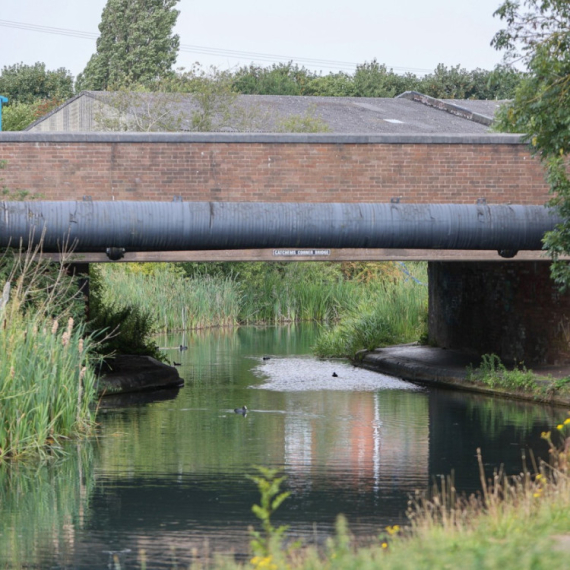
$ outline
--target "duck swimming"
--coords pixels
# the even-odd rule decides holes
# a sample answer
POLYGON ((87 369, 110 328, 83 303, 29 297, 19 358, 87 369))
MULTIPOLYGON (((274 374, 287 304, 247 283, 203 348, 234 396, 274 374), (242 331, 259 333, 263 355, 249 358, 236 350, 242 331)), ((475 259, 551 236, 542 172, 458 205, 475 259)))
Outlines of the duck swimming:
POLYGON ((246 415, 248 410, 246 406, 245 405, 241 408, 237 408, 233 410, 236 414, 240 414, 244 416, 246 415))

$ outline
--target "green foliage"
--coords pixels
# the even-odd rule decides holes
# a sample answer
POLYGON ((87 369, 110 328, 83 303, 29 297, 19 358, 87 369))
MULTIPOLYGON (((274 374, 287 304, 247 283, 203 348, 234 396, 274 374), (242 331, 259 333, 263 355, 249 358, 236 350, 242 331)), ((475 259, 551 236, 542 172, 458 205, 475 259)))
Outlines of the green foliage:
POLYGON ((306 133, 329 132, 330 129, 327 123, 319 117, 315 117, 316 107, 311 107, 302 115, 293 115, 281 120, 277 122, 277 130, 286 133, 306 133))
POLYGON ((0 94, 8 98, 9 103, 5 110, 9 109, 13 104, 30 105, 42 100, 52 100, 63 101, 73 96, 73 78, 66 69, 60 68, 54 71, 47 71, 44 63, 37 62, 33 65, 26 65, 22 63, 3 67, 0 73, 0 94))
POLYGON ((112 295, 105 296, 105 292, 101 268, 91 265, 89 282, 90 288, 90 319, 88 327, 92 334, 97 336, 99 343, 97 347, 99 353, 105 357, 115 354, 144 355, 151 356, 158 360, 163 360, 164 356, 152 339, 152 335, 156 332, 156 321, 154 315, 144 307, 127 302, 123 302, 116 293, 119 289, 115 289, 112 295))
POLYGON ((510 99, 523 74, 509 66, 498 66, 490 71, 479 69, 469 71, 459 66, 447 67, 441 64, 430 74, 420 77, 411 73, 399 74, 375 60, 358 65, 353 75, 341 72, 324 75, 312 72, 291 62, 287 64, 275 64, 269 67, 252 66, 239 68, 232 76, 232 87, 235 92, 243 94, 366 97, 393 97, 407 91, 418 91, 436 98, 475 99, 510 99))
POLYGON ((104 285, 103 302, 105 306, 109 304, 140 306, 144 311, 151 311, 161 330, 189 330, 212 326, 230 326, 238 324, 276 323, 315 320, 320 321, 333 321, 344 311, 355 306, 367 293, 368 288, 357 279, 346 279, 339 264, 321 263, 271 263, 181 264, 188 278, 180 278, 180 268, 172 267, 148 276, 139 267, 134 271, 127 266, 106 266, 100 270, 104 285), (121 299, 117 298, 116 291, 121 291, 121 299))
POLYGON ((375 58, 370 63, 366 62, 357 66, 353 77, 354 91, 354 96, 361 97, 393 97, 406 91, 415 90, 418 83, 417 77, 411 74, 400 75, 390 70, 383 64, 378 63, 375 58))
POLYGON ((36 120, 48 113, 63 102, 59 99, 55 98, 53 99, 46 99, 38 100, 32 103, 26 103, 16 102, 3 107, 2 114, 2 131, 19 131, 23 130, 36 120))
POLYGON ((179 11, 174 9, 179 0, 108 0, 103 12, 99 29, 101 33, 97 41, 97 51, 90 59, 84 71, 77 78, 77 89, 101 90, 139 84, 146 85, 168 76, 176 60, 179 47, 179 36, 172 33, 179 11))
POLYGON ((506 23, 506 28, 497 33, 493 41, 495 47, 506 51, 507 58, 524 60, 528 68, 528 73, 517 88, 513 101, 503 109, 496 124, 499 130, 522 133, 531 144, 532 151, 545 165, 552 198, 550 205, 558 209, 564 221, 545 236, 545 247, 553 259, 552 272, 554 279, 563 290, 570 284, 570 271, 566 262, 559 259, 570 252, 570 185, 567 168, 570 145, 570 117, 568 113, 570 106, 570 6, 566 0, 526 0, 522 3, 509 0, 502 4, 495 14, 506 23))
POLYGON ((275 95, 305 95, 307 88, 318 75, 293 63, 288 63, 273 64, 269 67, 265 67, 254 65, 239 68, 233 75, 232 82, 233 88, 236 92, 244 94, 275 95))
POLYGON ((516 366, 510 370, 503 364, 498 356, 494 354, 486 354, 482 356, 481 365, 476 369, 468 368, 468 380, 473 381, 480 382, 493 388, 497 387, 502 388, 515 390, 532 391, 536 390, 537 386, 536 378, 533 372, 529 370, 522 364, 520 368, 516 366))
POLYGON ((179 269, 172 266, 148 275, 136 265, 134 269, 123 266, 110 266, 97 268, 97 295, 106 311, 111 307, 116 311, 126 308, 137 308, 139 313, 151 315, 156 327, 163 331, 199 329, 208 326, 229 326, 237 324, 240 298, 239 286, 230 278, 216 278, 205 275, 190 279, 181 276, 179 269), (115 293, 121 291, 120 296, 115 293))
POLYGON ((346 357, 353 358, 361 350, 369 350, 388 345, 416 341, 425 334, 427 327, 427 288, 413 281, 400 280, 395 282, 391 281, 376 283, 368 289, 368 293, 355 308, 344 312, 338 325, 331 329, 324 330, 317 340, 314 350, 317 355, 331 357, 346 357))
POLYGON ((0 399, 2 405, 0 419, 0 459, 13 458, 34 451, 42 451, 45 446, 58 446, 59 439, 90 432, 93 426, 93 413, 90 406, 95 396, 95 376, 92 365, 94 342, 86 334, 82 324, 78 325, 70 315, 68 302, 72 285, 66 278, 63 265, 59 269, 59 274, 54 277, 36 257, 37 252, 28 252, 15 259, 4 257, 0 262, 0 281, 4 290, 0 310, 0 399))
POLYGON ((13 293, 19 301, 18 309, 25 314, 41 312, 53 317, 64 315, 71 317, 77 322, 83 321, 85 312, 85 300, 80 291, 80 285, 77 277, 68 273, 64 264, 57 264, 39 259, 39 249, 32 252, 23 252, 8 247, 0 258, 0 285, 10 281, 13 293))
POLYGON ((290 491, 280 492, 281 485, 286 478, 285 476, 279 476, 279 470, 262 467, 256 467, 259 475, 248 476, 257 486, 260 493, 260 504, 253 505, 252 511, 261 522, 262 532, 251 530, 252 539, 250 544, 254 557, 252 561, 254 566, 263 567, 262 561, 268 559, 272 554, 281 550, 285 533, 289 527, 285 525, 275 527, 270 519, 286 498, 290 496, 290 491))
POLYGON ((35 104, 23 103, 16 102, 10 105, 3 107, 2 114, 2 131, 20 131, 25 129, 29 125, 36 120, 35 104))

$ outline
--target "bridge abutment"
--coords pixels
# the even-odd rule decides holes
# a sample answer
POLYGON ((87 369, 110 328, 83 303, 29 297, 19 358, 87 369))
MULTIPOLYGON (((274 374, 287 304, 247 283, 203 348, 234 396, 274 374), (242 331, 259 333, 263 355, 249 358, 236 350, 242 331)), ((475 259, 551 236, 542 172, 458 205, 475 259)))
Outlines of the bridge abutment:
POLYGON ((506 363, 524 363, 528 366, 544 364, 570 363, 570 294, 560 293, 550 278, 550 263, 546 261, 534 262, 511 262, 432 262, 428 263, 429 285, 429 342, 443 348, 472 350, 480 354, 495 353, 506 363))

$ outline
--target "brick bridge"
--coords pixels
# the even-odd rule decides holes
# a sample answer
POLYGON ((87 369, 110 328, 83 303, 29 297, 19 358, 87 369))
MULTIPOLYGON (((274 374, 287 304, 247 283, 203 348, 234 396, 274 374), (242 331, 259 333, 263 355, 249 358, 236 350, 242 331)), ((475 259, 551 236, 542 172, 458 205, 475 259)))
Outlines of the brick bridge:
MULTIPOLYGON (((44 200, 97 200, 251 202, 309 202, 461 204, 498 204, 543 205, 549 198, 541 167, 517 135, 358 135, 298 134, 68 133, 29 133, 0 133, 0 185, 13 191, 26 190, 44 200)), ((570 295, 559 294, 549 281, 549 265, 540 252, 522 252, 512 260, 504 260, 494 252, 415 250, 332 251, 329 259, 425 259, 429 261, 430 295, 429 333, 431 342, 444 347, 472 349, 480 353, 494 352, 507 361, 525 361, 528 365, 570 361, 570 295)), ((185 252, 127 253, 124 261, 173 260, 272 259, 270 251, 250 250, 239 252, 185 252)), ((107 261, 100 254, 89 254, 86 261, 107 261)))

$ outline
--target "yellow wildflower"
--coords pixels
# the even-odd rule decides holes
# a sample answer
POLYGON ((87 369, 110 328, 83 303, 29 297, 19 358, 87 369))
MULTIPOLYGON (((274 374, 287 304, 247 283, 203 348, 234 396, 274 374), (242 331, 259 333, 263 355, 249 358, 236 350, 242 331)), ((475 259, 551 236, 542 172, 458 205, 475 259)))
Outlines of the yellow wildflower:
POLYGON ((566 425, 570 424, 570 418, 568 418, 564 421, 564 425, 566 425))
POLYGON ((394 535, 398 533, 400 529, 399 525, 392 525, 394 526, 390 526, 386 527, 386 531, 391 535, 394 535))
POLYGON ((383 549, 386 549, 388 547, 388 543, 386 542, 382 542, 381 546, 382 546, 383 549))
POLYGON ((564 425, 563 424, 559 424, 558 426, 557 424, 557 428, 559 431, 563 429, 564 427, 564 425))

